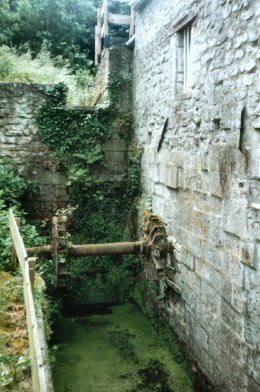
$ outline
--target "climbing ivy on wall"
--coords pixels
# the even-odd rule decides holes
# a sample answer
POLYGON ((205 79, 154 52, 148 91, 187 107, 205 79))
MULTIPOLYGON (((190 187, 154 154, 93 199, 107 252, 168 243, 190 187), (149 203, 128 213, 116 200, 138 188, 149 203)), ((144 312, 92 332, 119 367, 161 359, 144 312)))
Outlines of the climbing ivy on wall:
MULTIPOLYGON (((140 194, 140 161, 142 150, 133 142, 129 148, 128 161, 128 177, 122 182, 100 182, 98 172, 105 165, 103 146, 115 127, 120 136, 130 140, 131 134, 131 120, 129 114, 119 113, 119 95, 121 87, 121 78, 111 78, 109 85, 110 106, 89 112, 71 110, 65 109, 67 88, 62 84, 43 88, 47 99, 40 107, 36 116, 40 136, 50 149, 52 155, 57 162, 68 174, 68 185, 70 185, 71 204, 77 207, 74 213, 73 227, 76 234, 73 243, 117 242, 131 238, 131 233, 126 228, 127 222, 134 214, 136 200, 140 194)), ((127 299, 134 285, 134 281, 139 267, 139 259, 131 257, 109 257, 95 257, 75 260, 70 263, 70 271, 68 288, 70 297, 77 296, 83 302, 121 302, 127 299)))
POLYGON ((81 179, 81 182, 86 181, 88 186, 90 166, 94 169, 97 163, 101 164, 103 160, 102 144, 109 136, 112 130, 111 126, 114 114, 112 110, 102 109, 90 114, 82 111, 69 110, 65 109, 66 101, 67 87, 61 83, 57 85, 43 88, 47 97, 46 101, 41 105, 37 114, 37 121, 39 129, 39 134, 42 139, 50 148, 52 155, 58 162, 61 168, 67 171, 71 182, 81 179))

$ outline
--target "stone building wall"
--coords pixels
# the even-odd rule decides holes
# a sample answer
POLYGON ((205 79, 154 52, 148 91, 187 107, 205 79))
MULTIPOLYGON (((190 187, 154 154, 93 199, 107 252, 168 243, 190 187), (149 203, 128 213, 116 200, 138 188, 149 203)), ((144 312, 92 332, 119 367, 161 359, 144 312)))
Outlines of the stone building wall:
POLYGON ((64 206, 68 200, 68 194, 66 184, 67 180, 65 174, 58 171, 56 165, 49 156, 47 147, 41 141, 37 135, 37 128, 34 117, 34 113, 39 105, 44 99, 44 95, 41 91, 41 86, 18 83, 0 83, 0 158, 9 160, 18 167, 21 172, 27 177, 36 181, 39 186, 39 194, 35 206, 39 214, 44 215, 50 213, 53 208, 64 206))
POLYGON ((184 0, 155 0, 145 1, 139 0, 133 3, 137 5, 133 78, 134 88, 133 97, 135 128, 138 139, 144 150, 142 165, 144 200, 151 201, 153 211, 161 215, 167 224, 167 230, 175 246, 174 253, 176 271, 173 280, 180 293, 171 290, 169 297, 161 305, 170 323, 206 375, 221 391, 252 392, 260 391, 260 160, 259 42, 260 8, 258 0, 184 0), (183 34, 188 22, 191 26, 192 70, 192 88, 184 93, 183 34))

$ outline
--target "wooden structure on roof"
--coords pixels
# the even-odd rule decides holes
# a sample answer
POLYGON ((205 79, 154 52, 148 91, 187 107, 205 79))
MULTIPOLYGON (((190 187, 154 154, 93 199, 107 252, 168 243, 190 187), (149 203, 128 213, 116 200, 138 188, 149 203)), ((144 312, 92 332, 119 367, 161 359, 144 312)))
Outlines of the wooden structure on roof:
POLYGON ((130 5, 128 0, 104 0, 101 8, 98 8, 97 13, 97 24, 95 27, 95 63, 96 67, 101 61, 102 41, 103 38, 103 44, 104 48, 108 48, 110 46, 109 33, 109 24, 118 25, 129 25, 129 38, 133 37, 134 31, 134 12, 131 6, 131 13, 128 15, 116 14, 109 12, 109 4, 114 3, 124 3, 130 6, 130 5))

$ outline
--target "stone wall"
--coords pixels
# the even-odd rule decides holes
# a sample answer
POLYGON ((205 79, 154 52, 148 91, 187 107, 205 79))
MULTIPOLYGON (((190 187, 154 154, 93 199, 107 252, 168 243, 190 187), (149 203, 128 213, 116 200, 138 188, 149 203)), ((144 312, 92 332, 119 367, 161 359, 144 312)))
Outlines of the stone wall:
MULTIPOLYGON (((0 83, 0 159, 6 158, 19 167, 20 171, 27 177, 35 180, 39 186, 39 193, 34 208, 42 216, 48 215, 54 210, 65 206, 69 200, 66 173, 60 172, 57 165, 51 158, 47 147, 41 141, 37 134, 37 127, 34 116, 37 107, 44 99, 44 94, 41 90, 41 85, 17 83, 0 83)), ((120 79, 122 88, 118 98, 116 119, 111 137, 106 141, 103 147, 105 152, 105 165, 98 175, 99 180, 112 182, 125 180, 127 173, 127 152, 131 136, 125 133, 122 115, 129 119, 131 128, 131 109, 132 97, 131 93, 132 67, 132 53, 120 45, 115 45, 109 49, 105 49, 102 53, 102 60, 97 73, 96 82, 96 108, 92 107, 90 113, 94 110, 109 105, 108 83, 115 78, 120 79)), ((68 109, 85 110, 89 108, 72 108, 68 109)))
POLYGON ((35 207, 40 215, 45 215, 52 211, 53 208, 64 206, 68 199, 65 174, 58 171, 56 165, 49 156, 47 147, 41 141, 37 135, 37 128, 34 117, 34 114, 37 107, 44 99, 44 95, 41 91, 41 86, 17 83, 0 83, 0 158, 10 160, 13 164, 17 165, 20 171, 27 177, 36 181, 39 186, 39 193, 35 207))
POLYGON ((171 290, 169 297, 161 305, 170 323, 206 375, 221 391, 252 392, 260 391, 260 199, 260 120, 259 47, 260 7, 257 0, 223 0, 181 1, 149 0, 136 14, 136 32, 134 56, 134 113, 136 134, 144 150, 142 165, 144 200, 151 201, 153 211, 161 215, 166 223, 168 232, 174 243, 175 283, 180 290, 179 294, 171 290), (185 23, 191 23, 192 73, 192 88, 184 93, 183 49, 182 36, 185 23))
POLYGON ((116 79, 121 80, 121 87, 118 99, 118 103, 116 109, 117 113, 112 135, 104 144, 105 158, 105 168, 100 174, 100 178, 104 181, 120 181, 124 180, 127 174, 127 156, 128 146, 131 139, 131 130, 130 127, 127 131, 129 134, 125 134, 126 130, 122 122, 122 117, 127 116, 131 128, 132 85, 132 52, 122 45, 114 44, 111 48, 102 50, 101 63, 98 67, 98 71, 96 77, 96 93, 95 104, 103 106, 109 105, 109 83, 116 79))

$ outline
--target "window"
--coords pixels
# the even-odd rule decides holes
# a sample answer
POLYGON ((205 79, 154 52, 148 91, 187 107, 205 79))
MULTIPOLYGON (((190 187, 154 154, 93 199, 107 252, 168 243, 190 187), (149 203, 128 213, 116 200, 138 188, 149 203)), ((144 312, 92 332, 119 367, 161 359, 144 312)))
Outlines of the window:
POLYGON ((192 77, 192 71, 191 40, 191 25, 190 25, 183 29, 183 91, 186 92, 190 90, 191 89, 192 77))
POLYGON ((189 16, 182 19, 179 23, 174 26, 174 35, 173 40, 175 49, 173 59, 173 68, 175 84, 175 89, 176 95, 191 90, 192 82, 192 71, 193 65, 192 58, 193 44, 192 23, 195 18, 194 14, 189 16))

